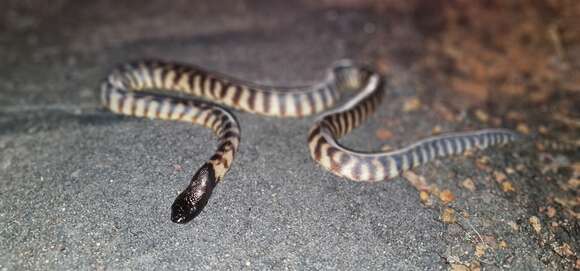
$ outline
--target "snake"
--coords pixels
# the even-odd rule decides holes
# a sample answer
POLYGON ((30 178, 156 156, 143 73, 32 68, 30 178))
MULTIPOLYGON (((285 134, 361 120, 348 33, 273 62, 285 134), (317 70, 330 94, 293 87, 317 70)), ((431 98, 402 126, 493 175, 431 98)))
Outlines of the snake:
POLYGON ((520 134, 509 129, 497 128, 451 133, 428 137, 396 150, 380 152, 361 152, 341 145, 338 140, 365 122, 375 111, 383 98, 386 86, 385 79, 372 68, 349 60, 340 60, 333 64, 321 81, 307 86, 285 87, 267 86, 244 80, 189 64, 156 60, 138 60, 119 65, 111 71, 101 85, 101 102, 109 110, 117 114, 145 118, 180 121, 203 126, 212 130, 219 143, 215 152, 193 175, 188 185, 175 199, 171 207, 171 221, 182 224, 190 221, 200 214, 208 202, 216 185, 222 181, 231 167, 239 148, 241 140, 241 129, 239 123, 230 109, 271 117, 299 118, 319 114, 308 134, 308 145, 311 157, 324 169, 336 175, 353 181, 373 182, 391 179, 413 168, 441 157, 461 154, 474 149, 484 149, 490 146, 504 144, 520 139, 520 134), (350 92, 350 98, 338 105, 341 97, 350 92))

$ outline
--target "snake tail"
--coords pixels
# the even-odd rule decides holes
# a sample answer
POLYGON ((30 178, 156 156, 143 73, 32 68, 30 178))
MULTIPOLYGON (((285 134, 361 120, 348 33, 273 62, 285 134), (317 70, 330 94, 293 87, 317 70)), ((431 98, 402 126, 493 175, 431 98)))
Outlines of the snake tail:
POLYGON ((355 151, 342 146, 336 141, 363 123, 377 108, 383 96, 383 82, 377 73, 361 70, 347 64, 341 67, 344 78, 348 78, 349 85, 362 89, 357 95, 346 103, 331 111, 320 116, 309 132, 308 142, 312 158, 326 169, 336 175, 355 181, 370 182, 386 180, 397 176, 405 171, 440 157, 461 154, 476 148, 482 149, 495 145, 507 143, 516 140, 520 137, 518 133, 505 129, 488 129, 466 132, 444 134, 423 139, 400 149, 388 152, 365 153, 355 151))

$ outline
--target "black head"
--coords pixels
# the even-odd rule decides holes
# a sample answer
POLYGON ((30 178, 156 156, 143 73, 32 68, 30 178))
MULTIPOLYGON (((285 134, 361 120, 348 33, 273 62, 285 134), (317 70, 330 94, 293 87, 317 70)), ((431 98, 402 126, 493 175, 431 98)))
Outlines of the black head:
POLYGON ((193 177, 191 183, 184 191, 179 194, 172 205, 171 219, 173 222, 183 224, 188 222, 197 216, 203 209, 207 203, 216 184, 215 173, 211 164, 207 163, 201 167, 193 177))

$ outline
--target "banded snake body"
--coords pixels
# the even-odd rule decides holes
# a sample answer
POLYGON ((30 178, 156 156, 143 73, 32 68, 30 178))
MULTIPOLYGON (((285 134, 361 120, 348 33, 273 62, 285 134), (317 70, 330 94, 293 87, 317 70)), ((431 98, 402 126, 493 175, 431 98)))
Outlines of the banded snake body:
POLYGON ((215 153, 194 175, 189 185, 177 197, 172 206, 171 221, 178 223, 186 223, 198 215, 206 205, 216 184, 222 181, 232 164, 241 141, 241 130, 237 120, 223 105, 235 109, 261 115, 281 117, 302 117, 323 112, 334 106, 344 91, 358 91, 354 96, 343 104, 323 114, 318 118, 308 134, 308 144, 312 158, 328 171, 354 181, 371 182, 392 178, 407 170, 440 157, 463 153, 474 148, 483 149, 489 146, 511 142, 521 137, 514 131, 503 129, 488 129, 469 132, 453 133, 429 137, 397 150, 388 152, 362 153, 341 146, 337 140, 363 123, 375 110, 380 103, 384 93, 384 86, 382 77, 370 68, 356 65, 346 60, 341 61, 330 68, 325 79, 318 84, 304 87, 265 87, 188 65, 149 60, 124 64, 111 72, 101 86, 101 102, 112 112, 125 115, 155 119, 175 120, 198 124, 212 129, 219 142, 215 153), (151 90, 172 91, 205 99, 192 99, 154 94, 151 90))

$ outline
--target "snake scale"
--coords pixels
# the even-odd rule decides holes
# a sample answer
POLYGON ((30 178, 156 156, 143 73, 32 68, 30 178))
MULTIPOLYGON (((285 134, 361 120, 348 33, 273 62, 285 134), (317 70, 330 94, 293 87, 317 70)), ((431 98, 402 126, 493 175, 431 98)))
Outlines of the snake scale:
POLYGON ((171 221, 184 224, 196 217, 206 205, 216 184, 222 181, 232 164, 241 141, 241 130, 237 120, 224 106, 255 114, 280 117, 301 117, 321 113, 308 134, 308 143, 312 158, 328 171, 354 181, 371 182, 392 178, 409 169, 441 157, 463 153, 474 148, 483 149, 489 146, 511 142, 519 138, 517 133, 504 129, 488 129, 469 132, 453 133, 429 137, 397 150, 388 152, 361 153, 342 146, 336 141, 363 123, 377 108, 384 94, 384 82, 380 75, 371 68, 354 64, 347 60, 340 61, 330 68, 324 80, 317 84, 303 87, 265 87, 190 65, 151 60, 143 60, 122 65, 111 72, 101 86, 101 102, 114 113, 145 118, 182 121, 202 125, 212 130, 218 139, 218 147, 214 154, 193 176, 189 185, 177 197, 172 206, 171 221), (343 92, 356 91, 352 98, 332 110, 343 92), (154 90, 163 90, 167 94, 173 92, 204 99, 183 98, 176 95, 159 95, 154 90))

